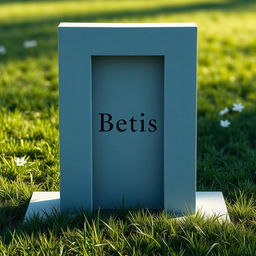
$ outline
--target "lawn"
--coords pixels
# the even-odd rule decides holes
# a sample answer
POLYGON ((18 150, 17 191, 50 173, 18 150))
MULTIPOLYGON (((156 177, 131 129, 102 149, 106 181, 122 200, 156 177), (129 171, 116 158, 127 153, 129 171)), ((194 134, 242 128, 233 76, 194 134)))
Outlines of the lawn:
POLYGON ((0 44, 6 47, 6 54, 0 54, 0 231, 0 255, 178 255, 221 255, 256 255, 256 89, 256 3, 252 0, 173 0, 140 0, 136 1, 98 0, 74 1, 68 0, 42 1, 0 0, 0 44), (216 218, 205 219, 200 215, 189 217, 183 221, 176 221, 164 213, 153 213, 146 211, 136 211, 132 213, 119 213, 114 216, 107 216, 97 213, 92 216, 79 213, 73 217, 56 213, 43 220, 36 217, 25 223, 22 222, 32 191, 59 191, 58 88, 57 27, 60 21, 89 22, 196 22, 199 28, 198 53, 198 135, 197 190, 222 191, 228 206, 231 223, 220 223, 216 218), (38 46, 31 48, 24 48, 23 43, 28 40, 37 40, 38 46), (242 103, 245 107, 241 113, 232 110, 232 103, 242 103), (16 166, 15 158, 24 156, 28 162, 22 166, 16 166), (219 125, 222 118, 231 121, 231 125, 225 129, 219 125), (222 117, 218 112, 226 107, 231 111, 222 117))

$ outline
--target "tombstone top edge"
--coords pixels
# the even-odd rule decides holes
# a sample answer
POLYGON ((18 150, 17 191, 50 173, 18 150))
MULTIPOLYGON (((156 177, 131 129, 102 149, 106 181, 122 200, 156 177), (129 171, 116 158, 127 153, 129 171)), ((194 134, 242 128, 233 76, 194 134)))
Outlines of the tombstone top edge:
POLYGON ((157 28, 161 28, 165 27, 168 28, 172 28, 183 27, 181 28, 192 27, 197 28, 197 24, 195 23, 79 23, 77 22, 73 23, 61 22, 58 27, 61 28, 109 28, 152 28, 156 27, 157 28))

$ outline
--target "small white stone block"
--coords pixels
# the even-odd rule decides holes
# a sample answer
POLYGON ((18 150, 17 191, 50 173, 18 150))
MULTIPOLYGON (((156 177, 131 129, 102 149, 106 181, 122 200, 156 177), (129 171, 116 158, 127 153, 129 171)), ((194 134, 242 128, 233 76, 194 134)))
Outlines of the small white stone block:
POLYGON ((230 222, 230 220, 228 212, 224 198, 222 192, 196 192, 196 211, 198 211, 206 217, 220 216, 219 217, 218 219, 222 221, 226 221, 230 222))
MULTIPOLYGON (((219 216, 218 220, 225 221, 230 221, 229 215, 227 209, 224 198, 222 192, 196 192, 196 210, 198 211, 206 217, 219 216)), ((34 215, 37 214, 42 217, 43 217, 45 213, 49 214, 53 211, 60 211, 60 192, 34 192, 32 196, 25 216, 25 220, 28 219, 34 215)))
POLYGON ((46 214, 45 213, 49 214, 53 211, 60 211, 60 192, 33 192, 32 196, 29 203, 25 216, 25 220, 36 215, 42 217, 46 214))

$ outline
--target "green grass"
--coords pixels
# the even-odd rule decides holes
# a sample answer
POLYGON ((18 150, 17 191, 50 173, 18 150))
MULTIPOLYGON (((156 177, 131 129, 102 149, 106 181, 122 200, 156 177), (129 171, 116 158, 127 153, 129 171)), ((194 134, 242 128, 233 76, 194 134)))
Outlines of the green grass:
POLYGON ((5 45, 8 53, 4 56, 0 55, 0 222, 0 255, 190 255, 256 255, 256 149, 256 74, 255 70, 256 54, 255 24, 256 20, 256 2, 251 0, 184 0, 180 1, 158 0, 118 1, 114 0, 60 1, 42 1, 0 0, 0 45, 5 45), (189 217, 183 221, 176 221, 163 213, 150 213, 146 211, 136 211, 132 213, 123 213, 116 216, 106 216, 102 214, 91 216, 80 213, 72 217, 62 214, 54 214, 43 221, 36 217, 25 223, 22 220, 32 191, 39 190, 55 191, 59 189, 58 93, 57 44, 57 26, 60 21, 131 22, 196 22, 199 28, 198 105, 198 157, 197 180, 198 190, 222 190, 227 203, 232 223, 220 223, 214 219, 205 220, 200 216, 189 217), (234 102, 241 102, 246 106, 242 113, 233 112, 224 117, 232 121, 230 128, 222 128, 218 125, 221 118, 217 113, 226 106, 231 107, 234 102), (23 49, 24 40, 38 40, 38 48, 23 49), (25 155, 28 163, 20 167, 15 165, 14 158, 25 155))

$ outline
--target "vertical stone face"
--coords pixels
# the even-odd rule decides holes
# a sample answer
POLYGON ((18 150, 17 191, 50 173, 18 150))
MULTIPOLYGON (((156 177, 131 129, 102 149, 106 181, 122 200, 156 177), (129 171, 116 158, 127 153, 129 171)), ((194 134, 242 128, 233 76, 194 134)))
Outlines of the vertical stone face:
POLYGON ((196 80, 197 58, 197 25, 192 23, 123 24, 78 23, 62 23, 59 27, 60 137, 60 206, 63 211, 73 211, 78 208, 90 211, 99 207, 104 209, 140 207, 156 209, 163 208, 168 211, 179 213, 195 211, 196 183, 196 80))
POLYGON ((163 209, 163 97, 164 61, 163 57, 128 56, 108 57, 92 57, 92 103, 93 107, 92 116, 93 124, 92 129, 93 153, 93 204, 94 208, 111 209, 123 207, 127 208, 138 207, 156 209, 163 209), (104 120, 109 122, 105 122, 105 126, 101 130, 102 122, 104 120), (152 126, 153 122, 154 119, 157 129, 152 126), (100 116, 99 113, 106 113, 100 116))

